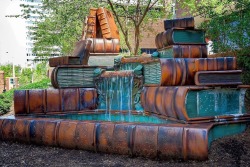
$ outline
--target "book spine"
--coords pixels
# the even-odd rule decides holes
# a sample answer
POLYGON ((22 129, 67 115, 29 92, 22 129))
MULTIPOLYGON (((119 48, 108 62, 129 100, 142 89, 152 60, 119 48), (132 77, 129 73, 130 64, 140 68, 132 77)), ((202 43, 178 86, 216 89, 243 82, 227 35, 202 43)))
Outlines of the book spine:
POLYGON ((204 31, 198 30, 187 30, 179 28, 171 28, 173 29, 168 29, 161 33, 157 34, 155 41, 156 41, 156 46, 158 46, 158 50, 165 48, 163 47, 168 47, 172 45, 205 45, 204 31))
MULTIPOLYGON (((145 80, 144 86, 166 86, 185 85, 194 85, 194 80, 195 70, 194 72, 195 67, 194 60, 196 59, 187 59, 178 58, 174 59, 159 59, 158 62, 160 65, 160 72, 156 72, 161 74, 160 79, 158 84, 153 84, 153 85, 149 82, 145 82, 148 80, 150 81, 150 78, 147 77, 152 77, 150 76, 155 74, 149 74, 145 76, 145 80)), ((148 63, 144 64, 144 73, 146 73, 145 69, 150 71, 150 67, 149 68, 146 68, 147 64, 148 63)), ((150 66, 150 62, 149 65, 150 66)))
POLYGON ((174 29, 169 29, 167 30, 162 33, 161 34, 161 38, 158 38, 162 40, 163 47, 168 47, 166 46, 174 45, 175 44, 173 40, 173 33, 174 29))
POLYGON ((96 38, 97 30, 97 17, 96 19, 97 8, 90 8, 90 10, 87 22, 87 32, 85 38, 96 38))
MULTIPOLYGON (((156 114, 158 114, 172 118, 176 120, 188 121, 190 120, 187 114, 186 108, 185 101, 188 91, 193 88, 185 87, 144 87, 144 88, 141 94, 142 107, 144 108, 144 111, 150 112, 156 114), (158 92, 162 92, 159 95, 158 92)), ((197 89, 203 89, 198 87, 197 87, 197 89)))
POLYGON ((236 58, 234 57, 223 57, 219 58, 215 58, 197 59, 195 61, 195 71, 214 71, 231 70, 235 70, 237 69, 237 65, 236 58))
POLYGON ((15 115, 38 114, 58 113, 65 112, 73 112, 85 110, 93 110, 97 108, 97 94, 96 89, 92 88, 71 88, 69 89, 60 89, 30 90, 16 90, 14 94, 14 109, 15 115))
POLYGON ((118 28, 117 27, 115 23, 114 18, 112 13, 106 9, 102 7, 100 8, 98 8, 97 13, 98 21, 99 21, 102 33, 102 36, 105 38, 110 39, 114 38, 115 39, 120 39, 119 36, 118 28))
POLYGON ((69 64, 69 57, 68 56, 64 56, 62 57, 58 57, 50 58, 49 61, 49 66, 52 67, 56 67, 60 65, 64 65, 69 64))
POLYGON ((160 56, 158 57, 163 58, 207 58, 207 49, 206 45, 172 45, 172 46, 165 48, 159 51, 160 56))
POLYGON ((165 20, 164 23, 164 28, 165 30, 170 29, 175 27, 178 28, 194 29, 194 17, 186 17, 188 18, 175 19, 169 20, 165 20))
POLYGON ((103 39, 99 38, 89 38, 87 39, 92 41, 92 43, 90 49, 90 53, 119 53, 120 49, 119 39, 107 39, 101 38, 103 39))
POLYGON ((212 126, 212 124, 204 125, 188 125, 182 124, 160 125, 158 124, 153 126, 151 125, 124 123, 94 122, 62 120, 40 119, 35 118, 31 119, 0 119, 1 126, 0 128, 1 140, 21 141, 17 136, 22 136, 22 139, 30 143, 40 144, 50 146, 57 146, 74 149, 76 148, 85 150, 110 153, 127 154, 135 156, 141 156, 156 159, 182 159, 186 160, 191 159, 200 160, 204 160, 208 158, 208 133, 212 126), (199 149, 197 149, 197 143, 199 143, 199 149), (19 131, 19 135, 15 134, 19 131))
POLYGON ((155 40, 155 44, 157 49, 160 49, 164 47, 163 43, 161 42, 163 42, 162 38, 162 34, 165 32, 160 32, 162 33, 157 34, 155 40))
POLYGON ((173 45, 173 57, 176 58, 207 58, 207 49, 206 45, 173 45))
POLYGON ((57 76, 58 66, 54 68, 51 73, 51 83, 54 88, 59 88, 59 85, 57 81, 57 76))
MULTIPOLYGON (((148 74, 143 77, 145 77, 145 81, 144 85, 147 86, 166 86, 187 85, 194 85, 194 81, 195 73, 199 71, 211 71, 236 70, 236 59, 232 57, 226 57, 224 58, 184 58, 186 59, 181 58, 169 59, 161 58, 157 60, 160 65, 160 78, 159 83, 155 84, 151 84, 146 82, 146 81, 151 79, 148 77, 151 77, 156 74, 148 74)), ((150 66, 151 62, 147 63, 148 62, 144 62, 144 74, 146 69, 150 71, 150 66)))

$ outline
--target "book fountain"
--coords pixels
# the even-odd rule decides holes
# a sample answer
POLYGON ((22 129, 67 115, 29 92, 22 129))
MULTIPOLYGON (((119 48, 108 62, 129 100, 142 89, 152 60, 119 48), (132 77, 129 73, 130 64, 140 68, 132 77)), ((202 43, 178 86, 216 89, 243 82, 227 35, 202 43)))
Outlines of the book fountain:
POLYGON ((150 158, 169 159, 187 159, 204 160, 208 158, 208 150, 213 140, 226 136, 244 132, 250 119, 249 94, 249 86, 242 85, 240 78, 241 71, 237 69, 235 57, 207 58, 206 44, 203 30, 194 30, 194 22, 193 18, 178 19, 165 21, 165 31, 156 35, 156 44, 158 51, 149 56, 131 57, 115 57, 115 67, 99 66, 87 66, 89 56, 104 55, 118 55, 119 49, 119 35, 111 12, 103 8, 96 9, 92 8, 89 15, 85 32, 81 41, 77 44, 72 56, 52 58, 49 60, 50 66, 55 67, 52 73, 51 80, 54 89, 38 90, 16 90, 14 94, 14 104, 15 116, 0 118, 0 139, 75 149, 80 149, 98 152, 125 154, 133 156, 142 156, 150 158))

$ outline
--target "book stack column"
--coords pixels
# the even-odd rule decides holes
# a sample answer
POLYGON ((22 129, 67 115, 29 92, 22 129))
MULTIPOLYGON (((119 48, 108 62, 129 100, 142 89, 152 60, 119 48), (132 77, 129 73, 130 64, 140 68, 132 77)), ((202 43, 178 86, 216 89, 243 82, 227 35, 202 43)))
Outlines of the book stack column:
POLYGON ((194 29, 194 19, 195 18, 191 17, 190 18, 186 18, 171 20, 165 20, 164 23, 164 27, 165 31, 161 32, 162 33, 157 34, 155 42, 159 53, 159 57, 162 58, 206 58, 207 56, 207 51, 205 39, 205 32, 202 30, 194 29))
POLYGON ((39 114, 73 112, 77 112, 87 110, 93 110, 97 109, 97 93, 95 79, 103 70, 113 70, 113 67, 103 66, 92 66, 88 65, 89 57, 94 56, 118 55, 120 50, 119 39, 119 32, 114 20, 113 14, 105 8, 102 7, 98 8, 91 8, 86 23, 81 40, 77 42, 71 55, 51 58, 49 60, 49 65, 54 68, 51 74, 51 80, 52 86, 57 89, 35 90, 24 90, 16 91, 14 97, 15 113, 16 115, 35 114, 39 114))
POLYGON ((227 120, 229 121, 244 120, 248 115, 246 108, 249 108, 245 102, 247 89, 242 84, 240 76, 242 71, 237 69, 236 57, 227 57, 207 58, 207 53, 205 39, 205 32, 194 28, 194 18, 182 18, 184 19, 164 20, 165 31, 160 33, 156 37, 156 45, 159 51, 153 54, 159 58, 143 61, 144 87, 141 96, 141 102, 144 109, 147 112, 166 116, 177 121, 183 121, 187 123, 195 123, 223 121, 227 120))

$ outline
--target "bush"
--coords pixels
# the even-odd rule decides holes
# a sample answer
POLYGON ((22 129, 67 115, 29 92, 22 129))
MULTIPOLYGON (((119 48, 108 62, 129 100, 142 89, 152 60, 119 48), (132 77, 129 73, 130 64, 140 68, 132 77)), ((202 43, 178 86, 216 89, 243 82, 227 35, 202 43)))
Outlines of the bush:
POLYGON ((2 115, 8 112, 9 112, 10 108, 12 104, 14 92, 16 90, 33 89, 43 89, 48 88, 48 83, 51 81, 48 79, 43 79, 43 80, 39 82, 33 83, 20 87, 16 89, 12 89, 4 93, 0 94, 0 115, 2 115))
POLYGON ((242 71, 242 82, 245 84, 250 84, 250 49, 246 49, 238 51, 237 58, 237 62, 238 66, 242 71))

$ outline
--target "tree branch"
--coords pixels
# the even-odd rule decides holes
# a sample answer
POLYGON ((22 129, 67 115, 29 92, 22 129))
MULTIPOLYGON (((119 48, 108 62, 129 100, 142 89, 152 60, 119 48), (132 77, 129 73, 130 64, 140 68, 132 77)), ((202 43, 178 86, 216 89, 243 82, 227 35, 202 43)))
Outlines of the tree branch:
POLYGON ((147 13, 158 1, 158 0, 155 1, 151 4, 153 5, 150 5, 151 1, 151 0, 148 2, 148 4, 145 10, 144 11, 144 12, 141 18, 140 19, 139 24, 138 22, 137 26, 141 26, 140 25, 144 19, 147 13))

